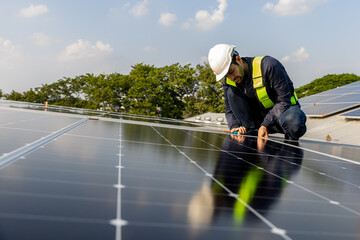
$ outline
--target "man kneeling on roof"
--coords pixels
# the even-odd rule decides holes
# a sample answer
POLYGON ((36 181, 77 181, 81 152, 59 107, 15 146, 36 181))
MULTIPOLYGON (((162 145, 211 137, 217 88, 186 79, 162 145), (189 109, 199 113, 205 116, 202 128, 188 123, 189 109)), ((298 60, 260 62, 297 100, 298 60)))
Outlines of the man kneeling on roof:
POLYGON ((225 113, 230 131, 240 134, 248 134, 267 138, 269 133, 281 133, 285 134, 285 139, 297 140, 306 133, 306 116, 301 109, 291 80, 282 64, 274 58, 269 56, 261 57, 240 57, 234 46, 226 44, 219 44, 210 49, 208 57, 209 63, 216 76, 217 81, 222 80, 225 100, 225 113))

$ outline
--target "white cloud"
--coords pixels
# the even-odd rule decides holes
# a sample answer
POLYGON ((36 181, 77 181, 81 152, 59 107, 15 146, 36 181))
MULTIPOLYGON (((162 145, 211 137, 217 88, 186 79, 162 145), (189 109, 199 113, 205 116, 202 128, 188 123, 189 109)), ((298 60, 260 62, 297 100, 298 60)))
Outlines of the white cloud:
POLYGON ((155 51, 155 48, 154 48, 150 46, 146 46, 144 49, 144 51, 151 52, 151 51, 155 51))
POLYGON ((301 47, 300 49, 292 53, 291 56, 286 56, 281 59, 284 62, 291 62, 289 61, 296 62, 300 62, 305 60, 309 57, 309 53, 307 51, 304 47, 301 47))
POLYGON ((21 59, 20 46, 15 44, 9 40, 0 37, 0 67, 4 67, 6 69, 14 69, 19 60, 21 59))
POLYGON ((134 7, 131 8, 129 12, 131 14, 136 17, 141 17, 145 15, 148 11, 147 5, 148 1, 149 0, 145 0, 141 2, 137 2, 134 7))
POLYGON ((105 44, 101 41, 97 41, 96 45, 92 45, 89 41, 84 40, 86 41, 80 39, 76 42, 67 46, 65 50, 60 53, 59 60, 62 61, 70 61, 75 60, 86 59, 103 56, 112 53, 113 51, 109 44, 105 44))
POLYGON ((43 5, 36 5, 30 4, 30 6, 26 8, 24 8, 19 11, 19 15, 26 18, 33 17, 38 15, 43 14, 48 12, 48 10, 47 6, 43 5))
POLYGON ((272 11, 277 14, 280 15, 298 15, 307 13, 317 6, 318 5, 322 3, 324 3, 328 0, 278 0, 278 3, 276 4, 269 2, 268 2, 264 5, 263 10, 267 10, 272 11))
POLYGON ((289 62, 291 59, 291 57, 290 56, 286 56, 282 58, 281 61, 285 62, 289 62))
POLYGON ((172 25, 175 20, 176 22, 176 16, 175 14, 167 13, 161 13, 161 14, 160 18, 158 22, 162 25, 166 26, 170 26, 172 25))
POLYGON ((193 25, 198 28, 202 30, 209 30, 213 28, 224 21, 225 18, 224 13, 227 7, 227 0, 217 0, 218 4, 219 2, 218 8, 210 13, 206 10, 201 10, 197 11, 195 15, 195 19, 191 19, 183 25, 184 28, 188 28, 193 25))
POLYGON ((35 45, 42 47, 46 47, 48 46, 50 41, 50 37, 47 35, 43 33, 37 32, 36 32, 31 35, 31 39, 32 39, 35 45))

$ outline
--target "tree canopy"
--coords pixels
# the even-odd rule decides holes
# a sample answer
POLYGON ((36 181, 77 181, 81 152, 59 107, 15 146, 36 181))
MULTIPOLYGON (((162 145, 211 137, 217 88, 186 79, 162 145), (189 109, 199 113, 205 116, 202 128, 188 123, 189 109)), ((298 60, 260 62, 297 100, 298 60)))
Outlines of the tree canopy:
POLYGON ((296 89, 297 96, 300 98, 308 96, 325 91, 338 87, 358 81, 360 81, 360 77, 354 74, 331 74, 324 76, 321 78, 316 79, 310 83, 296 89))
POLYGON ((39 103, 44 103, 46 100, 49 104, 91 109, 98 109, 128 113, 173 118, 180 118, 210 111, 221 112, 224 108, 222 97, 222 86, 215 79, 208 64, 199 65, 194 68, 188 64, 182 67, 179 63, 168 66, 158 67, 141 63, 133 66, 128 76, 118 73, 93 75, 88 73, 88 74, 77 76, 73 78, 63 78, 51 84, 44 84, 40 87, 37 87, 21 93, 13 91, 9 94, 4 94, 7 99, 12 100, 39 103))
MULTIPOLYGON (((89 73, 71 78, 64 78, 50 84, 46 84, 21 93, 14 91, 5 95, 0 89, 0 95, 9 100, 42 103, 46 101, 50 104, 90 109, 95 109, 127 113, 172 118, 183 118, 209 112, 224 113, 224 103, 222 83, 217 81, 208 63, 200 64, 193 68, 188 64, 183 66, 177 63, 169 66, 157 67, 141 63, 133 66, 128 75, 117 73, 95 75, 89 73)), ((342 74, 338 75, 332 74, 315 80, 308 84, 296 89, 297 94, 299 98, 317 93, 360 80, 360 77, 353 74, 342 74)))

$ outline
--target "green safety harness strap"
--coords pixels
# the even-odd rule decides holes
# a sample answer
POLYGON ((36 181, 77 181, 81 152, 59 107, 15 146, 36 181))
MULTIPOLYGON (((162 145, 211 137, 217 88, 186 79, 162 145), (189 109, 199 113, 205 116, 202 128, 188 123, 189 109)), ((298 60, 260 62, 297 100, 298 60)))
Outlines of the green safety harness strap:
POLYGON ((253 66, 253 77, 252 75, 253 83, 253 87, 255 90, 258 98, 262 105, 266 108, 270 108, 274 106, 273 102, 269 97, 267 93, 266 88, 263 83, 261 67, 261 62, 264 57, 264 56, 260 57, 255 57, 252 64, 253 66))

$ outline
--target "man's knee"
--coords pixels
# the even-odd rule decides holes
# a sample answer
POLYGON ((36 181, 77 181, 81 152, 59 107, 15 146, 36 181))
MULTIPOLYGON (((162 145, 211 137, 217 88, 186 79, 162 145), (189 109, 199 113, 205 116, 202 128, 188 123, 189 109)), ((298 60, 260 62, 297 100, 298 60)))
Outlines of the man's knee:
POLYGON ((306 128, 306 116, 299 106, 292 106, 286 111, 282 115, 279 120, 280 126, 282 127, 285 134, 288 138, 295 140, 297 140, 305 134, 307 129, 306 128))

